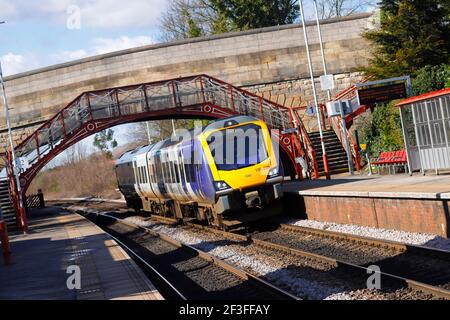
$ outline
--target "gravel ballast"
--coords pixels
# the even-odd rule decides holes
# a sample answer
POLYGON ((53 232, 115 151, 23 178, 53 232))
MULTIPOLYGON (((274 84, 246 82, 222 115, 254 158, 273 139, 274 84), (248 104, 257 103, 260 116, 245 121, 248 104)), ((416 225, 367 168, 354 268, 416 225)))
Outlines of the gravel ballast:
POLYGON ((318 265, 313 262, 301 261, 298 257, 294 257, 278 252, 270 251, 223 238, 209 232, 187 227, 170 227, 138 216, 125 218, 129 222, 137 224, 167 235, 177 240, 209 253, 256 275, 304 299, 346 300, 365 299, 430 299, 430 296, 407 288, 385 292, 356 287, 352 283, 351 275, 346 279, 342 279, 342 271, 332 269, 325 265, 318 265))
POLYGON ((428 247, 450 251, 450 239, 445 238, 435 235, 430 234, 416 233, 397 230, 385 229, 336 223, 330 222, 323 222, 312 220, 307 220, 287 219, 285 223, 299 226, 344 233, 366 237, 368 237, 393 241, 414 245, 420 245, 428 247))

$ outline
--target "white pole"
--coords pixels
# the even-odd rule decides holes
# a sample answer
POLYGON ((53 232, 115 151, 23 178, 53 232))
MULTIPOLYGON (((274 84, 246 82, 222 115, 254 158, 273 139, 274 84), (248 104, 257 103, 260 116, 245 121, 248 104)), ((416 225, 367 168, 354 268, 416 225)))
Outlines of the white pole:
POLYGON ((6 122, 8 131, 8 135, 11 152, 12 159, 13 165, 13 174, 16 181, 17 189, 19 197, 19 205, 21 209, 22 207, 21 186, 19 176, 17 170, 16 163, 16 159, 13 141, 10 120, 9 108, 7 100, 6 92, 4 82, 1 64, 1 60, 0 63, 0 79, 2 91, 2 95, 4 107, 6 122))
MULTIPOLYGON (((317 7, 317 2, 318 1, 314 0, 314 6, 316 21, 319 39, 321 53, 323 66, 324 71, 324 75, 327 75, 327 69, 325 57, 324 53, 323 44, 322 38, 320 25, 317 7)), ((328 100, 331 100, 331 93, 329 89, 327 91, 327 96, 328 100)))
POLYGON ((323 136, 322 126, 321 122, 319 109, 317 96, 315 84, 314 79, 313 70, 310 53, 309 48, 308 37, 306 29, 302 0, 299 0, 300 11, 303 31, 307 56, 312 87, 317 118, 319 131, 320 135, 323 159, 323 162, 325 173, 328 180, 330 178, 328 170, 328 166, 325 146, 323 136))
POLYGON ((172 124, 172 131, 173 129, 172 135, 175 136, 176 135, 175 132, 175 123, 173 119, 171 120, 172 124))
POLYGON ((146 128, 149 145, 150 144, 152 143, 151 136, 150 132, 149 123, 150 122, 146 121, 146 128))

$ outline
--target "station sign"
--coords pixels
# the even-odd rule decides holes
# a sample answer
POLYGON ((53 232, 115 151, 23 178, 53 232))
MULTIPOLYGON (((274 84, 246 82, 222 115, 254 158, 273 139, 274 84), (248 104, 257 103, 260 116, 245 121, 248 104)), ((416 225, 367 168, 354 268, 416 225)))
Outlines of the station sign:
POLYGON ((357 96, 359 105, 366 105, 366 106, 398 99, 403 99, 408 97, 408 87, 406 79, 404 77, 400 78, 388 79, 377 81, 360 84, 357 85, 357 96))
POLYGON ((309 106, 308 105, 306 109, 306 113, 308 116, 312 116, 316 114, 316 110, 314 105, 310 105, 309 106))
POLYGON ((334 77, 332 74, 326 74, 328 75, 324 75, 320 76, 320 82, 322 91, 332 90, 335 88, 334 77))

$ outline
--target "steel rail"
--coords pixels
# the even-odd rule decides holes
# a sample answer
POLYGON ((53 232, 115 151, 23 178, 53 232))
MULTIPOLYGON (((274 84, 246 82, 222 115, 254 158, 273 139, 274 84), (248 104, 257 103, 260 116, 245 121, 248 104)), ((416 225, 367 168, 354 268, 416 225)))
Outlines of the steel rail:
MULTIPOLYGON (((220 230, 190 222, 183 222, 184 225, 216 234, 233 240, 250 242, 262 248, 278 251, 296 256, 334 267, 340 267, 345 269, 367 277, 368 272, 374 273, 370 268, 333 258, 309 252, 268 241, 253 238, 249 235, 243 235, 226 231, 220 230)), ((308 232, 326 236, 330 238, 334 237, 344 240, 356 242, 381 248, 392 249, 399 251, 409 250, 429 255, 436 255, 443 256, 447 259, 449 255, 449 251, 427 248, 428 247, 410 245, 393 241, 365 237, 325 230, 319 230, 311 228, 287 225, 283 224, 282 228, 296 231, 293 232, 308 232)), ((405 287, 431 294, 436 297, 450 300, 450 291, 448 290, 393 274, 380 271, 379 273, 382 278, 393 281, 405 287)), ((180 220, 156 215, 151 215, 150 218, 155 221, 170 225, 176 225, 181 224, 180 220)), ((148 232, 152 230, 145 228, 148 232)))
MULTIPOLYGON (((299 298, 255 276, 220 259, 198 249, 183 243, 168 236, 138 225, 113 216, 109 214, 101 213, 95 213, 91 211, 90 214, 95 214, 97 217, 100 216, 131 227, 143 230, 147 233, 160 239, 174 246, 193 252, 202 259, 214 265, 231 273, 244 281, 247 281, 259 289, 279 298, 282 300, 300 300, 299 298)), ((165 282, 186 300, 186 298, 165 278, 165 282)), ((83 214, 84 210, 78 209, 75 212, 79 214, 83 214)), ((119 244, 124 244, 117 237, 111 236, 115 239, 117 239, 119 244)), ((138 256, 133 250, 127 247, 134 256, 138 256)), ((72 211, 69 207, 65 209, 72 211)), ((153 267, 150 269, 157 271, 153 267)), ((140 261, 144 259, 139 257, 140 261)))
MULTIPOLYGON (((246 241, 251 242, 258 246, 266 249, 278 251, 289 254, 308 259, 334 267, 341 267, 353 272, 366 276, 374 271, 369 268, 341 260, 328 257, 279 244, 242 235, 221 230, 214 229, 210 227, 204 226, 189 222, 185 223, 185 225, 217 234, 222 236, 241 241, 246 241)), ((419 290, 431 294, 436 297, 450 300, 450 291, 421 282, 413 280, 393 274, 380 271, 379 273, 381 277, 412 289, 419 290)), ((373 239, 367 239, 363 237, 358 237, 363 241, 368 243, 371 240, 375 243, 380 244, 384 244, 383 240, 373 239)), ((161 222, 168 221, 166 217, 163 221, 152 214, 151 218, 161 222)), ((403 245, 393 242, 389 242, 393 245, 403 245)), ((173 219, 172 224, 177 223, 177 221, 173 219)), ((425 248, 425 249, 434 251, 434 249, 425 248)), ((341 237, 345 238, 346 234, 341 237)), ((438 250, 440 254, 442 250, 438 250)))
POLYGON ((422 246, 403 243, 390 240, 374 238, 327 230, 316 229, 307 227, 285 224, 280 224, 280 229, 296 233, 300 233, 309 234, 326 238, 336 239, 348 241, 363 245, 367 245, 380 248, 390 249, 401 252, 410 252, 415 254, 419 254, 427 256, 433 255, 440 259, 446 260, 450 261, 450 251, 422 246))
POLYGON ((147 268, 149 269, 149 271, 167 286, 172 293, 173 294, 177 296, 182 300, 187 300, 187 299, 182 293, 178 291, 174 285, 157 270, 143 258, 135 252, 132 249, 119 239, 110 233, 103 229, 101 230, 105 233, 116 242, 129 254, 130 254, 147 268))

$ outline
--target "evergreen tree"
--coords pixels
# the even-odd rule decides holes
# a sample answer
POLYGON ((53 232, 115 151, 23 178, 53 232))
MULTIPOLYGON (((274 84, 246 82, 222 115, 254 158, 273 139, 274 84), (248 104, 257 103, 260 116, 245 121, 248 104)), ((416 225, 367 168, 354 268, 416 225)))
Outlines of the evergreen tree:
POLYGON ((96 134, 95 134, 94 138, 93 145, 103 153, 109 158, 113 157, 112 156, 111 150, 115 148, 118 144, 116 140, 114 138, 114 131, 111 129, 107 129, 109 130, 104 130, 96 134))
POLYGON ((374 49, 373 57, 370 61, 370 66, 365 69, 366 73, 377 78, 384 78, 405 75, 414 75, 421 68, 427 65, 437 65, 450 62, 450 1, 446 0, 382 0, 380 4, 381 12, 381 28, 366 32, 363 36, 370 41, 374 49))
POLYGON ((220 16, 225 17, 229 20, 234 29, 239 30, 245 30, 264 27, 288 24, 293 23, 298 14, 297 0, 210 0, 211 5, 220 16))
POLYGON ((441 64, 443 65, 431 66, 429 65, 422 68, 418 71, 416 76, 412 83, 414 91, 414 95, 418 95, 429 92, 439 90, 446 87, 450 87, 450 65, 441 64))

